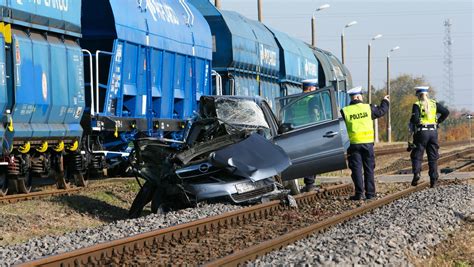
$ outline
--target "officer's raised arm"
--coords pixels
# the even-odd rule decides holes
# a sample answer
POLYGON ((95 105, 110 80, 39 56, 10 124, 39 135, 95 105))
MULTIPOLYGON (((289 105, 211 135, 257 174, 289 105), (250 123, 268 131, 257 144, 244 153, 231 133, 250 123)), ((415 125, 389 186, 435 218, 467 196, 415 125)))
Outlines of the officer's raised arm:
POLYGON ((386 95, 382 101, 381 102, 380 106, 375 105, 371 105, 372 117, 372 119, 376 119, 381 117, 385 115, 388 111, 389 107, 389 95, 386 95))

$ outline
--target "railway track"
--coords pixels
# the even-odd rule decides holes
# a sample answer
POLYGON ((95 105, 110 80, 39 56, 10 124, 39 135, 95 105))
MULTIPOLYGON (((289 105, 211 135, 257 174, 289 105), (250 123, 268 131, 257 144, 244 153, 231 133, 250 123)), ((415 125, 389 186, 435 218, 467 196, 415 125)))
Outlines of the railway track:
POLYGON ((110 181, 115 182, 119 182, 121 181, 135 179, 134 177, 123 177, 121 178, 110 178, 99 180, 88 180, 88 187, 73 187, 66 189, 54 189, 48 190, 49 188, 53 188, 53 186, 47 186, 45 191, 32 192, 27 194, 21 194, 9 195, 0 197, 0 204, 7 204, 36 199, 42 199, 54 196, 61 196, 74 194, 79 192, 82 190, 87 190, 92 185, 98 182, 110 181))
POLYGON ((57 196, 70 195, 78 192, 82 190, 83 189, 79 187, 75 187, 73 188, 63 189, 34 192, 26 194, 21 194, 9 195, 2 197, 0 197, 0 203, 4 204, 13 203, 29 200, 47 198, 45 197, 57 196))
POLYGON ((279 237, 248 248, 229 255, 225 257, 215 260, 204 265, 205 266, 236 266, 251 261, 272 251, 280 249, 299 240, 306 238, 315 233, 323 231, 335 225, 351 219, 358 216, 390 203, 396 200, 427 187, 429 183, 425 182, 416 187, 412 187, 390 195, 378 200, 373 201, 367 204, 332 217, 318 223, 286 234, 279 237))
MULTIPOLYGON (((217 245, 218 249, 226 251, 215 252, 210 249, 214 242, 227 242, 225 238, 239 239, 236 234, 242 236, 257 235, 262 229, 248 226, 266 220, 273 220, 283 214, 287 221, 298 221, 298 216, 293 214, 289 207, 282 204, 286 201, 273 201, 224 214, 135 236, 53 256, 26 263, 21 266, 70 266, 75 265, 146 264, 148 256, 158 257, 159 261, 149 261, 161 265, 188 263, 199 264, 208 263, 212 266, 223 265, 235 265, 250 260, 302 238, 374 209, 426 187, 428 183, 423 183, 417 187, 413 187, 377 200, 366 203, 356 208, 335 214, 321 212, 319 221, 303 224, 304 228, 298 227, 291 229, 290 224, 283 226, 291 230, 277 235, 275 239, 263 241, 254 241, 252 246, 244 248, 235 252, 237 248, 229 250, 224 249, 225 245, 217 245), (194 261, 190 261, 182 256, 180 249, 183 245, 188 247, 187 253, 204 251, 205 256, 193 257, 194 261), (241 234, 241 228, 246 228, 247 234, 241 234), (178 254, 165 254, 171 251, 178 254)), ((304 194, 294 197, 299 206, 312 206, 328 197, 333 197, 339 195, 346 195, 352 192, 352 185, 336 185, 321 191, 304 194)), ((305 216, 304 221, 309 219, 305 216)))
MULTIPOLYGON (((398 145, 394 145, 387 148, 387 147, 376 148, 375 151, 376 156, 381 156, 394 154, 401 153, 407 153, 406 148, 407 148, 406 144, 400 145, 396 144, 398 145)), ((439 143, 441 147, 462 146, 470 144, 468 140, 463 140, 461 141, 451 141, 439 143)))
MULTIPOLYGON (((451 153, 446 154, 448 155, 441 156, 438 160, 438 165, 441 165, 449 163, 452 161, 468 156, 474 153, 474 147, 469 147, 469 148, 458 151, 451 153)), ((404 168, 394 173, 396 174, 411 174, 412 172, 411 166, 410 168, 404 168)), ((422 171, 424 171, 428 170, 428 162, 424 162, 422 165, 422 171)))

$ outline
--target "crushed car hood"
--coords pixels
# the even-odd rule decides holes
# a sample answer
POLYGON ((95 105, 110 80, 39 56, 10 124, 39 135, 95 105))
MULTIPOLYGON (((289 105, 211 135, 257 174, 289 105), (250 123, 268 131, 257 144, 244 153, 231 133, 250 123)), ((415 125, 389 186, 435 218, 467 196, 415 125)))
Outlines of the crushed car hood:
POLYGON ((291 165, 291 161, 283 149, 258 134, 254 133, 242 141, 236 144, 230 145, 224 148, 211 153, 210 158, 211 163, 216 166, 227 167, 231 167, 235 175, 241 176, 256 181, 267 178, 272 177, 277 175, 286 169, 291 165))

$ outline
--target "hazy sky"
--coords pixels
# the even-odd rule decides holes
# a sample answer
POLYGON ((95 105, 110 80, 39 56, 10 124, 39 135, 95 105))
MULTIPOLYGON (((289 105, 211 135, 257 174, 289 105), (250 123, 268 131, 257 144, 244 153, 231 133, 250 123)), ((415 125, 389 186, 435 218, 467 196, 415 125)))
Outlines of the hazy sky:
MULTIPOLYGON (((377 88, 383 87, 386 82, 386 53, 394 46, 402 47, 391 55, 391 78, 403 73, 425 76, 426 80, 437 90, 437 99, 444 100, 444 50, 443 40, 445 35, 444 19, 450 18, 452 22, 451 33, 454 42, 452 47, 454 80, 455 103, 458 108, 467 108, 474 111, 473 46, 473 27, 474 21, 473 0, 445 0, 441 1, 415 0, 379 0, 375 1, 311 0, 263 0, 263 13, 264 23, 309 43, 311 39, 310 20, 314 9, 327 2, 332 7, 316 13, 317 33, 317 46, 333 53, 340 59, 340 35, 345 24, 355 20, 359 23, 345 30, 346 50, 346 63, 353 76, 354 85, 361 85, 367 88, 367 45, 372 36, 381 33, 383 37, 372 42, 372 84, 377 88)), ((257 0, 221 0, 223 9, 237 11, 252 19, 257 19, 257 0)))

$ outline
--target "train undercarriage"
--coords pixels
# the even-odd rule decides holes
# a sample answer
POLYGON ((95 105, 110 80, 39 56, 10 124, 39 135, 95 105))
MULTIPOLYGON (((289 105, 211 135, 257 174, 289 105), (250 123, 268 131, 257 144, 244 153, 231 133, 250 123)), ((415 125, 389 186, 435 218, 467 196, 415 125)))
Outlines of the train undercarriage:
POLYGON ((81 187, 85 187, 88 183, 89 173, 87 170, 90 165, 97 165, 97 157, 95 158, 86 152, 80 149, 81 146, 78 140, 58 141, 59 140, 39 141, 18 141, 14 143, 13 148, 8 156, 3 157, 0 161, 0 197, 9 194, 26 194, 32 192, 36 186, 51 185, 55 185, 59 189, 67 189, 74 185, 81 187))

